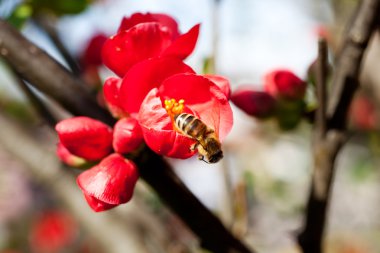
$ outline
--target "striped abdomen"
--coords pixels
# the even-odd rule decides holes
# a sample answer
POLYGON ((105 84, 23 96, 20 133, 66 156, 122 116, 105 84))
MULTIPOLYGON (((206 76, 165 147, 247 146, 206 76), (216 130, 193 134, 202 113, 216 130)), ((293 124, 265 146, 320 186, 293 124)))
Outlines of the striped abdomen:
POLYGON ((190 114, 185 113, 181 113, 181 114, 175 116, 174 118, 176 127, 184 134, 195 139, 199 140, 203 138, 207 132, 208 131, 208 127, 199 119, 195 116, 190 114))

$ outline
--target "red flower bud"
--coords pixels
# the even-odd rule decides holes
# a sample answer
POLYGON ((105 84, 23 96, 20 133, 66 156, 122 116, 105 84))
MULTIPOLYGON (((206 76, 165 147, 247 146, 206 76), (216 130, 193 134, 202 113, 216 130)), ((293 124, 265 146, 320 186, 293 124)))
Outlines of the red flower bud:
POLYGON ((363 130, 373 130, 377 128, 378 126, 378 119, 375 106, 368 98, 363 95, 358 95, 356 96, 355 96, 351 104, 349 112, 349 118, 351 123, 357 128, 363 130))
POLYGON ((305 95, 306 89, 306 83, 298 77, 292 72, 287 70, 276 70, 268 73, 264 78, 264 87, 267 92, 274 97, 277 98, 293 100, 298 100, 302 99, 305 95))
POLYGON ((143 137, 141 128, 138 122, 135 118, 122 118, 115 124, 114 129, 113 147, 116 152, 124 154, 130 153, 140 146, 143 141, 143 137))
POLYGON ((93 210, 97 212, 107 210, 129 201, 133 194, 134 188, 138 178, 138 172, 135 164, 131 161, 118 154, 112 154, 105 158, 97 165, 79 175, 77 179, 77 183, 82 191, 88 203, 93 210))
POLYGON ((250 88, 241 87, 232 93, 231 99, 234 104, 239 108, 249 115, 259 118, 265 118, 271 116, 275 112, 276 102, 274 98, 266 92, 252 90, 251 86, 250 88))
POLYGON ((65 249, 68 246, 73 243, 77 235, 77 225, 75 221, 72 217, 65 213, 58 211, 50 211, 45 213, 40 217, 35 220, 31 228, 29 241, 33 252, 45 253, 58 252, 65 249))
POLYGON ((57 146, 56 152, 59 159, 66 164, 73 167, 78 167, 82 166, 87 163, 86 162, 83 158, 76 156, 70 153, 67 149, 62 143, 58 143, 57 146))
POLYGON ((57 124, 56 128, 60 141, 67 149, 72 154, 78 156, 90 161, 100 160, 112 151, 112 129, 102 122, 86 117, 74 117, 62 121, 57 124))

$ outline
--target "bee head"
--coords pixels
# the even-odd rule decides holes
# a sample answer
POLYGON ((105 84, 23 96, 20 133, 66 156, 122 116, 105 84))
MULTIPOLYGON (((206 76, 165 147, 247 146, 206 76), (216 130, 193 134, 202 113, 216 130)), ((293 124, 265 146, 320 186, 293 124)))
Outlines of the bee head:
POLYGON ((223 153, 220 149, 218 152, 211 155, 199 155, 198 159, 203 161, 207 163, 216 163, 223 158, 223 153))

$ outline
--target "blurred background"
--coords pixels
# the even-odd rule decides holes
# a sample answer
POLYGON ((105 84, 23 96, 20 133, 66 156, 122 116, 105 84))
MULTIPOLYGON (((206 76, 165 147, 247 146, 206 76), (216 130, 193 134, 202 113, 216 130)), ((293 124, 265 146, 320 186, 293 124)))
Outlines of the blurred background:
MULTIPOLYGON (((198 72, 214 72, 230 79, 232 91, 241 85, 249 85, 259 90, 263 90, 263 75, 275 69, 284 68, 291 70, 304 80, 310 81, 309 68, 316 58, 318 36, 324 36, 329 43, 331 62, 336 55, 345 25, 358 1, 354 0, 207 0, 153 0, 134 0, 64 1, 66 5, 59 5, 59 1, 30 1, 0 0, 0 17, 9 19, 29 39, 34 42, 68 68, 73 67, 59 46, 80 63, 81 76, 95 92, 104 79, 114 74, 101 64, 88 67, 85 55, 97 49, 96 44, 115 33, 123 16, 128 16, 135 12, 157 12, 169 14, 179 22, 181 32, 185 32, 197 23, 201 23, 200 37, 194 53, 185 61, 198 72), (96 49, 89 49, 90 44, 96 49)), ((141 179, 131 202, 104 213, 94 213, 87 205, 75 182, 75 176, 81 171, 62 166, 55 156, 56 135, 34 110, 12 71, 0 60, 0 113, 12 116, 11 122, 1 120, 0 131, 14 142, 16 149, 10 152, 0 145, 0 253, 33 252, 71 252, 82 253, 149 252, 156 253, 202 252, 195 237, 175 215, 171 213, 148 186, 141 179)), ((223 146, 225 158, 216 165, 203 164, 196 159, 182 160, 169 159, 177 173, 200 200, 223 220, 224 224, 260 253, 298 252, 294 236, 301 226, 310 184, 312 161, 311 149, 312 125, 309 121, 301 118, 290 128, 282 128, 274 119, 261 120, 248 116, 233 105, 235 126, 223 146)), ((379 160, 380 146, 378 104, 380 91, 375 67, 379 51, 374 38, 363 69, 361 89, 356 96, 350 111, 350 141, 339 156, 327 228, 326 253, 365 253, 380 252, 380 187, 379 160)), ((35 91, 62 118, 70 116, 53 102, 35 91)), ((313 108, 313 96, 311 88, 306 102, 313 108)))

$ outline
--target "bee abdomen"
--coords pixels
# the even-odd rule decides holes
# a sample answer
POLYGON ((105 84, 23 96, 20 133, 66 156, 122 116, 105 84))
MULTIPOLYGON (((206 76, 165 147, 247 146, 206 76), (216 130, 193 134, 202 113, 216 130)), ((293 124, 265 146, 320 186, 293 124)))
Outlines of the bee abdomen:
POLYGON ((178 129, 186 135, 187 135, 193 138, 198 139, 202 137, 205 133, 207 130, 207 126, 199 119, 195 116, 190 114, 184 113, 180 114, 175 116, 175 123, 178 129))

